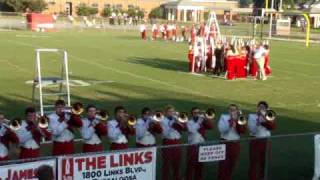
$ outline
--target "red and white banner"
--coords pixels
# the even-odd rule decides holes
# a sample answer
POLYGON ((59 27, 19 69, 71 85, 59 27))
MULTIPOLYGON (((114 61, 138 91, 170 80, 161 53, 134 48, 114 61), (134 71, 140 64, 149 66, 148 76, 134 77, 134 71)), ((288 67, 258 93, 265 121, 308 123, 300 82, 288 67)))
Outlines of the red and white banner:
POLYGON ((200 146, 199 149, 199 156, 198 161, 201 162, 211 162, 225 160, 226 154, 226 145, 224 144, 218 144, 218 145, 200 146))
POLYGON ((131 180, 135 179, 138 180, 142 179, 151 180, 156 180, 156 147, 151 148, 141 149, 135 149, 130 151, 124 152, 111 152, 92 155, 74 156, 66 156, 58 158, 58 179, 61 180, 104 180, 131 180))
POLYGON ((10 165, 0 166, 0 180, 35 180, 38 178, 35 178, 37 168, 44 165, 48 165, 52 167, 52 170, 55 174, 56 160, 54 159, 51 159, 47 160, 42 160, 34 162, 29 162, 18 164, 14 164, 10 165))

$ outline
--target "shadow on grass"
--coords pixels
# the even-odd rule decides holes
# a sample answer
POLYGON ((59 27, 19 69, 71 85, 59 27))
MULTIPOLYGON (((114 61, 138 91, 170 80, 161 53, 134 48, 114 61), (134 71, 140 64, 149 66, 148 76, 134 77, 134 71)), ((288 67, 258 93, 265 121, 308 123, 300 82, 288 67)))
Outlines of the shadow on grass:
POLYGON ((148 66, 154 68, 162 69, 165 70, 176 71, 189 72, 188 69, 188 62, 174 59, 153 58, 132 57, 131 57, 125 62, 142 65, 148 66))

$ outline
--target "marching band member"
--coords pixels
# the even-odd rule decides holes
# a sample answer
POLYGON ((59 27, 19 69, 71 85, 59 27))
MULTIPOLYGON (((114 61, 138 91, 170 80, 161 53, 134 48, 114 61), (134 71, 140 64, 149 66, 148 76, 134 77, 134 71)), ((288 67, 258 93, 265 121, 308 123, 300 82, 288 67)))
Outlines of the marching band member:
POLYGON ((195 62, 194 59, 195 61, 194 56, 194 50, 192 45, 190 41, 189 46, 188 54, 189 66, 189 72, 194 72, 195 67, 195 63, 194 65, 195 62))
POLYGON ((218 76, 220 76, 220 72, 221 74, 224 70, 224 48, 221 42, 222 41, 218 41, 216 47, 214 51, 215 58, 216 60, 216 65, 214 71, 214 73, 218 76))
POLYGON ((155 146, 156 144, 155 134, 159 134, 162 133, 162 128, 160 124, 160 122, 155 121, 151 115, 151 110, 148 108, 146 107, 142 109, 142 114, 141 112, 142 117, 138 119, 136 125, 135 124, 136 134, 136 146, 139 147, 146 147, 155 146))
POLYGON ((157 24, 153 24, 152 29, 152 40, 156 40, 158 35, 158 28, 157 24))
POLYGON ((9 155, 9 144, 11 143, 15 143, 15 144, 19 143, 19 140, 17 136, 7 125, 5 121, 6 121, 3 113, 0 112, 0 162, 3 161, 9 160, 8 153, 9 155))
POLYGON ((265 59, 266 51, 263 46, 263 44, 260 44, 256 49, 254 55, 254 59, 256 60, 258 67, 258 74, 257 78, 263 80, 267 80, 267 76, 266 76, 264 67, 265 63, 265 59))
POLYGON ((26 119, 25 121, 15 120, 20 123, 19 124, 20 127, 17 127, 17 130, 13 130, 17 135, 19 139, 20 147, 21 151, 20 152, 20 159, 36 158, 39 157, 40 153, 40 143, 43 137, 47 141, 51 139, 51 134, 48 130, 47 128, 40 128, 37 123, 37 117, 36 110, 32 107, 30 107, 25 110, 26 119))
POLYGON ((172 33, 172 40, 178 42, 180 41, 178 35, 178 27, 176 23, 175 22, 172 26, 172 30, 173 28, 172 33))
POLYGON ((146 40, 147 36, 146 38, 146 26, 144 23, 140 25, 140 29, 141 37, 143 40, 146 40))
POLYGON ((191 30, 190 29, 191 38, 191 42, 194 43, 195 42, 197 33, 195 25, 193 23, 191 30))
MULTIPOLYGON (((173 106, 167 106, 165 109, 165 116, 161 122, 161 124, 163 131, 162 133, 163 137, 163 142, 162 144, 166 146, 171 145, 176 145, 181 144, 181 134, 186 128, 186 127, 185 123, 183 123, 179 122, 175 114, 175 110, 173 106)), ((162 179, 164 180, 168 180, 172 179, 176 180, 180 180, 180 171, 181 159, 182 151, 181 147, 166 147, 162 149, 162 156, 163 160, 162 167, 162 179), (173 176, 170 176, 170 170, 172 170, 173 176)))
POLYGON ((271 75, 272 71, 271 72, 270 61, 270 52, 269 45, 265 44, 264 47, 265 51, 266 49, 265 58, 265 62, 264 66, 265 72, 267 76, 270 75, 271 75))
POLYGON ((234 104, 230 104, 228 108, 229 114, 222 114, 218 123, 218 129, 221 135, 222 142, 223 141, 228 141, 223 143, 226 144, 226 159, 222 161, 219 161, 218 178, 218 180, 231 180, 232 178, 232 173, 238 159, 240 152, 240 142, 236 142, 240 139, 240 134, 244 133, 246 130, 246 123, 237 119, 240 119, 240 113, 238 106, 234 104))
POLYGON ((74 153, 74 141, 73 143, 74 135, 74 128, 78 128, 82 126, 82 121, 80 115, 75 113, 67 113, 65 110, 65 102, 62 100, 57 100, 55 103, 55 112, 51 114, 48 116, 49 120, 49 128, 51 129, 53 137, 53 155, 61 155, 70 154, 74 153))
POLYGON ((200 109, 196 107, 195 107, 191 109, 192 119, 187 122, 188 138, 188 142, 191 146, 188 147, 187 156, 187 174, 186 179, 189 180, 195 179, 196 180, 201 180, 203 179, 202 174, 203 164, 200 162, 198 162, 198 158, 199 148, 198 144, 204 143, 205 141, 205 134, 206 130, 214 128, 213 127, 213 116, 209 117, 201 116, 200 113, 200 109))
POLYGON ((128 120, 128 116, 124 107, 120 106, 117 106, 114 111, 115 115, 115 119, 107 122, 108 134, 108 136, 111 142, 110 149, 112 150, 116 150, 127 149, 128 147, 128 137, 135 134, 135 131, 132 125, 129 124, 128 120))
POLYGON ((89 105, 86 107, 87 117, 82 119, 82 123, 81 134, 84 140, 83 151, 84 152, 96 152, 103 151, 103 145, 101 140, 101 136, 103 136, 107 134, 107 129, 104 123, 100 121, 101 120, 97 118, 97 110, 95 106, 93 105, 89 105))
POLYGON ((257 112, 254 114, 249 114, 248 123, 248 127, 250 132, 250 136, 258 138, 250 141, 250 148, 249 152, 250 158, 249 174, 250 180, 253 180, 264 179, 265 162, 266 158, 266 153, 270 154, 271 152, 271 146, 270 142, 267 141, 267 138, 271 136, 271 131, 274 130, 276 125, 274 120, 268 120, 267 117, 267 111, 269 107, 267 102, 263 101, 260 101, 257 105, 257 112))

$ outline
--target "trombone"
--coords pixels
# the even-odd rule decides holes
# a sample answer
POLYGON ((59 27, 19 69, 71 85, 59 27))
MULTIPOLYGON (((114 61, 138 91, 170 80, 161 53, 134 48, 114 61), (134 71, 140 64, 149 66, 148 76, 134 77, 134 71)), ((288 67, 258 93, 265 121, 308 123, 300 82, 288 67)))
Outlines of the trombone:
POLYGON ((134 126, 136 124, 137 120, 135 116, 133 115, 126 114, 128 115, 126 115, 127 119, 127 122, 129 126, 134 126))
POLYGON ((63 111, 66 113, 68 113, 76 115, 81 115, 83 112, 84 111, 83 104, 79 102, 74 103, 71 107, 65 107, 67 108, 63 111))
POLYGON ((213 120, 215 118, 216 112, 215 114, 215 109, 211 108, 210 108, 208 109, 206 110, 208 111, 204 111, 200 112, 199 118, 200 117, 204 119, 213 120))
POLYGON ((276 112, 270 109, 269 108, 266 112, 265 119, 268 121, 274 121, 275 120, 277 115, 276 112))
POLYGON ((161 122, 162 121, 164 116, 162 112, 160 111, 156 111, 155 114, 150 118, 154 121, 157 122, 161 122))
POLYGON ((22 122, 21 119, 17 118, 12 120, 4 119, 4 126, 9 129, 13 131, 19 131, 17 130, 21 129, 22 122))
POLYGON ((243 111, 239 111, 238 113, 238 117, 237 122, 239 125, 243 125, 247 124, 247 120, 246 116, 241 112, 243 111))
POLYGON ((183 123, 187 123, 188 121, 188 114, 185 112, 180 112, 182 113, 176 112, 177 116, 177 118, 178 122, 183 123))
POLYGON ((101 121, 107 121, 109 117, 109 115, 108 111, 104 110, 100 110, 100 112, 99 110, 96 116, 96 118, 100 120, 101 121))
POLYGON ((38 117, 38 127, 44 129, 48 128, 49 124, 49 118, 46 116, 42 116, 38 117))

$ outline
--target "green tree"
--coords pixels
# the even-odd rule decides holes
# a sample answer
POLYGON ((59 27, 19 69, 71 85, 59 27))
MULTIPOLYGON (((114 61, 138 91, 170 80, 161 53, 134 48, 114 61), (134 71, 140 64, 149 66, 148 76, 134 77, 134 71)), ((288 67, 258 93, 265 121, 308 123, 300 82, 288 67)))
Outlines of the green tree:
POLYGON ((239 1, 240 7, 244 8, 245 7, 249 7, 250 4, 254 2, 251 0, 241 0, 239 1))
POLYGON ((94 7, 90 7, 84 4, 80 4, 78 8, 77 9, 77 15, 82 16, 87 16, 94 15, 98 13, 98 9, 94 7))
POLYGON ((136 15, 136 10, 133 8, 129 8, 127 12, 128 16, 131 17, 135 17, 136 15))
POLYGON ((47 5, 47 3, 43 0, 4 0, 4 2, 8 7, 12 8, 13 11, 18 12, 26 12, 24 11, 29 10, 33 12, 41 12, 46 9, 47 5))
POLYGON ((164 17, 164 8, 162 7, 158 7, 153 9, 152 9, 149 14, 149 16, 148 14, 149 18, 156 18, 163 19, 164 17))
POLYGON ((41 12, 47 8, 47 3, 43 0, 28 0, 30 1, 26 1, 26 9, 28 9, 33 12, 41 12))
POLYGON ((105 7, 102 12, 102 16, 106 17, 110 17, 112 12, 112 11, 111 7, 105 7))
POLYGON ((138 10, 137 15, 140 19, 143 19, 145 14, 143 10, 138 10))

